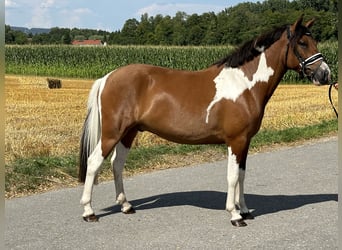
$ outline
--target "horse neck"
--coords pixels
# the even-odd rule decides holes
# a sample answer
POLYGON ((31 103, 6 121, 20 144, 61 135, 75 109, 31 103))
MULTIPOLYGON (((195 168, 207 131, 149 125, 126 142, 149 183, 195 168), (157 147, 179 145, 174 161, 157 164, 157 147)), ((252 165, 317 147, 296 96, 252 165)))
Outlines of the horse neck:
MULTIPOLYGON (((273 70, 273 73, 266 82, 259 84, 257 88, 252 89, 258 97, 261 106, 265 106, 273 94, 277 87, 287 70, 285 63, 285 57, 287 52, 286 46, 287 48, 287 41, 279 40, 266 50, 265 50, 264 54, 266 59, 267 70, 269 68, 273 70)), ((254 60, 259 64, 262 54, 254 60)))
POLYGON ((279 83, 282 79, 287 70, 288 69, 286 65, 288 50, 288 43, 287 39, 284 41, 278 41, 265 52, 268 64, 271 65, 274 70, 274 76, 271 80, 269 84, 270 85, 270 89, 273 89, 272 94, 274 90, 275 90, 279 83))

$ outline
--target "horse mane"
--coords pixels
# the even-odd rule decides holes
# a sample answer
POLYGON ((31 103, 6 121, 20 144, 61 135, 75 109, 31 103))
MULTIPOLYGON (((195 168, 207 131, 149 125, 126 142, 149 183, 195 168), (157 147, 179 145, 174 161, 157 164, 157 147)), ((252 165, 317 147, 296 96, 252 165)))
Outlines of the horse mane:
POLYGON ((236 49, 230 54, 224 58, 221 59, 212 65, 217 65, 217 67, 223 66, 235 68, 240 66, 247 62, 252 60, 259 55, 265 50, 270 47, 273 43, 280 39, 281 36, 286 29, 288 25, 284 25, 269 32, 263 34, 257 37, 252 40, 248 41, 241 46, 236 49))

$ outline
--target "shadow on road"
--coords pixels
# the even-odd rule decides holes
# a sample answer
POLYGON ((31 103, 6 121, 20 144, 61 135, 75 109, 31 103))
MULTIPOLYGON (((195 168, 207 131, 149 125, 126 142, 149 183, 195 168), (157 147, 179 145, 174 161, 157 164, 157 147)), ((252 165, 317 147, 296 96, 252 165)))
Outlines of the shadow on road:
MULTIPOLYGON (((148 209, 153 209, 165 207, 182 206, 193 206, 207 209, 220 210, 225 210, 226 192, 208 191, 190 191, 188 192, 181 192, 162 194, 131 201, 131 203, 137 211, 148 209)), ((279 212, 281 211, 295 209, 305 205, 330 201, 337 201, 338 197, 337 194, 318 194, 296 195, 265 195, 245 194, 245 198, 249 209, 254 210, 252 215, 257 216, 279 212)), ((98 217, 103 217, 120 212, 120 205, 115 205, 113 206, 102 209, 103 213, 98 214, 98 217)))

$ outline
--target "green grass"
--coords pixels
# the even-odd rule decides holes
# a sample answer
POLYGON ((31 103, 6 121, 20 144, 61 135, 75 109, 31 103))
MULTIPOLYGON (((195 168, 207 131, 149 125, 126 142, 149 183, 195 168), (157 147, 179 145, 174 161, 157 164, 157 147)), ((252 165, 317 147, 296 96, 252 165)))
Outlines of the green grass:
POLYGON ((253 139, 251 144, 251 148, 257 148, 263 146, 282 143, 288 143, 297 141, 302 140, 306 140, 321 137, 328 134, 333 132, 337 132, 338 124, 337 119, 328 121, 324 121, 318 124, 308 126, 304 127, 294 127, 279 131, 273 130, 263 130, 258 133, 253 139))
POLYGON ((5 187, 5 191, 8 192, 14 190, 19 193, 22 192, 33 191, 39 188, 40 186, 48 184, 52 182, 57 179, 63 180, 66 176, 77 179, 77 170, 75 166, 77 165, 77 157, 75 156, 54 157, 46 156, 39 156, 41 157, 23 158, 19 158, 14 161, 9 165, 6 165, 5 187))
MULTIPOLYGON (((33 158, 17 159, 10 164, 6 166, 6 177, 5 188, 6 192, 17 192, 17 193, 37 190, 40 187, 55 181, 56 178, 62 182, 65 177, 77 180, 77 161, 78 157, 77 154, 71 156, 60 157, 42 156, 33 158)), ((195 154, 199 154, 208 150, 218 150, 222 153, 226 153, 226 147, 223 145, 190 145, 174 144, 172 145, 165 145, 146 147, 138 147, 131 150, 126 163, 126 169, 133 172, 139 169, 153 167, 155 163, 163 161, 163 156, 168 155, 185 155, 190 153, 195 154)), ((251 148, 256 149, 264 146, 268 146, 281 143, 286 143, 317 138, 337 132, 338 123, 336 119, 329 121, 324 121, 318 124, 304 127, 295 127, 279 131, 271 130, 262 130, 254 137, 251 143, 251 148)), ((110 171, 109 159, 105 163, 102 167, 103 171, 110 171)))

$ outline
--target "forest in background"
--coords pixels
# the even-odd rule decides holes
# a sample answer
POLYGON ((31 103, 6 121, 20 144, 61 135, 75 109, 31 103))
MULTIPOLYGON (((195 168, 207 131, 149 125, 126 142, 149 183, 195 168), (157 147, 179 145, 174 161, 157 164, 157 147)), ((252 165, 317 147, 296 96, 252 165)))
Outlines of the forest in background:
POLYGON ((266 0, 266 1, 254 3, 248 2, 239 4, 235 6, 227 8, 218 13, 211 12, 189 15, 184 12, 177 12, 175 16, 162 15, 150 16, 147 14, 142 15, 139 21, 134 18, 126 20, 121 30, 111 32, 100 30, 71 28, 73 29, 55 27, 50 29, 50 33, 33 34, 11 29, 10 25, 5 25, 5 44, 70 44, 74 40, 99 39, 110 45, 173 45, 178 46, 195 45, 221 45, 225 44, 236 45, 253 38, 259 34, 276 26, 282 25, 286 23, 292 23, 303 13, 306 20, 316 18, 316 22, 312 29, 313 36, 319 41, 335 41, 338 39, 337 24, 338 24, 337 9, 338 0, 266 0))

